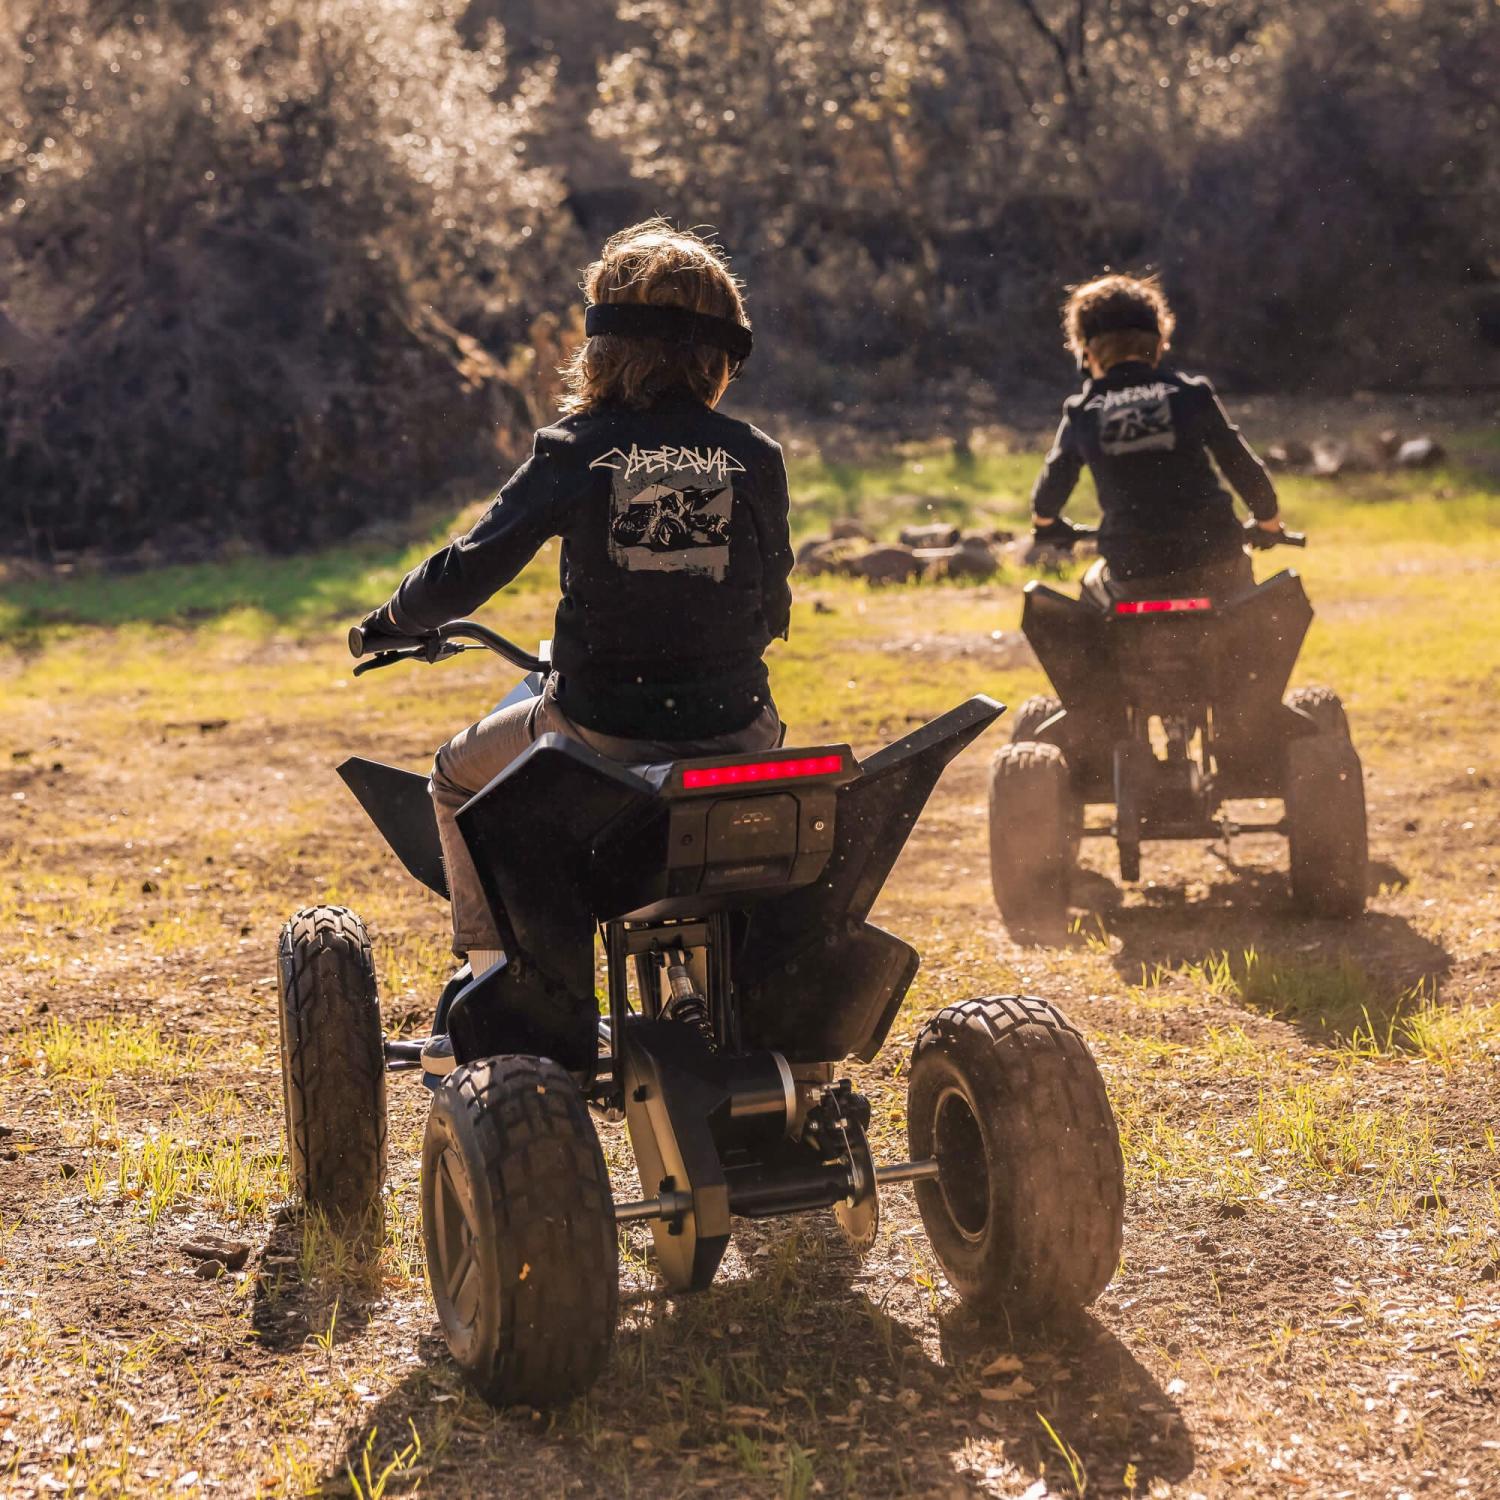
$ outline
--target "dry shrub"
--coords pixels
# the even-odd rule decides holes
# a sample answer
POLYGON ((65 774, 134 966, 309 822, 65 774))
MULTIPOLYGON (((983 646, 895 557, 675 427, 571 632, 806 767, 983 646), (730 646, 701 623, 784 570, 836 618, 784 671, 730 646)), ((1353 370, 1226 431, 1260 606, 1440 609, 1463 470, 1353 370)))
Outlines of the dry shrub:
POLYGON ((468 50, 455 32, 460 0, 248 0, 234 8, 191 0, 137 9, 94 0, 52 0, 0 10, 14 39, 0 35, 0 96, 12 102, 0 135, 0 288, 14 322, 0 324, 0 535, 43 554, 74 548, 129 549, 149 540, 181 552, 237 537, 281 549, 326 540, 376 516, 397 514, 446 479, 492 470, 523 442, 543 380, 517 363, 515 380, 491 351, 530 334, 520 308, 537 302, 557 246, 557 182, 524 164, 524 139, 549 85, 543 72, 508 81, 498 32, 468 50))

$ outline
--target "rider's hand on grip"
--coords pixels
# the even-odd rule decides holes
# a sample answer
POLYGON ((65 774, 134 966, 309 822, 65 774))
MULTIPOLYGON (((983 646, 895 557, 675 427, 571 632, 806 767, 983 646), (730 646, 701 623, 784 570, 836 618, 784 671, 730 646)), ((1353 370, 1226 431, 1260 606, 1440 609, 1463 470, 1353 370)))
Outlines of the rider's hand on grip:
POLYGON ((1035 543, 1066 549, 1071 548, 1081 535, 1080 531, 1067 521, 1059 517, 1044 523, 1034 522, 1032 535, 1035 543))
POLYGON ((1289 533, 1279 521, 1274 528, 1264 526, 1252 518, 1243 523, 1244 538, 1248 545, 1258 550, 1267 550, 1279 545, 1289 545, 1300 546, 1305 544, 1305 537, 1299 533, 1289 533))
POLYGON ((415 644, 411 636, 395 631, 383 607, 369 613, 356 625, 351 628, 348 635, 348 644, 351 656, 358 657, 377 652, 390 650, 415 644))

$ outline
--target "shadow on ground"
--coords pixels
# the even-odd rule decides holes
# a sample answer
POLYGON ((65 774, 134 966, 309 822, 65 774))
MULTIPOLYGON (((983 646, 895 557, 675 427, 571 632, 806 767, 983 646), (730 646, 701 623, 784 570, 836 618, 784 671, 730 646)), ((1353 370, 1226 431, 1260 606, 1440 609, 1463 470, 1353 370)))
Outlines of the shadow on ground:
POLYGON ((335 1486, 351 1468, 363 1486, 405 1449, 402 1468, 427 1488, 486 1473, 503 1474, 508 1492, 791 1494, 823 1494, 965 1496, 1024 1490, 1037 1479, 1070 1493, 1085 1472, 1089 1494, 1146 1493, 1154 1480, 1176 1481, 1193 1471, 1194 1446, 1176 1406, 1125 1346, 1093 1318, 1049 1336, 1016 1337, 981 1325, 962 1307, 935 1316, 921 1285, 926 1243, 903 1240, 912 1262, 861 1267, 847 1252, 802 1226, 742 1226, 737 1243, 751 1270, 696 1297, 675 1299, 639 1292, 623 1309, 612 1364, 591 1394, 561 1413, 493 1412, 468 1393, 435 1335, 420 1342, 422 1364, 374 1408, 324 1482, 335 1486), (1020 1366, 982 1373, 1001 1353, 1016 1355, 1020 1366))
MULTIPOLYGON (((1417 1003, 1439 1001, 1454 963, 1448 950, 1398 915, 1369 910, 1352 922, 1309 918, 1293 909, 1283 873, 1232 867, 1206 891, 1165 885, 1140 891, 1130 901, 1113 881, 1095 871, 1080 871, 1073 890, 1074 903, 1084 908, 1081 939, 1102 938, 1112 943, 1111 963, 1124 980, 1135 983, 1187 967, 1204 970, 1197 978, 1221 998, 1288 1020, 1314 1041, 1347 1040, 1362 1029, 1380 1035, 1417 1003)), ((1374 869, 1372 882, 1399 889, 1407 879, 1397 867, 1384 862, 1374 869)))
POLYGON ((272 1355, 298 1352, 310 1339, 323 1338, 333 1346, 353 1338, 367 1325, 379 1296, 379 1265, 348 1242, 338 1240, 325 1229, 318 1237, 313 1255, 304 1255, 306 1220, 301 1205, 290 1204, 279 1209, 257 1263, 250 1322, 259 1346, 272 1355), (303 1279, 309 1264, 317 1268, 310 1280, 303 1279))

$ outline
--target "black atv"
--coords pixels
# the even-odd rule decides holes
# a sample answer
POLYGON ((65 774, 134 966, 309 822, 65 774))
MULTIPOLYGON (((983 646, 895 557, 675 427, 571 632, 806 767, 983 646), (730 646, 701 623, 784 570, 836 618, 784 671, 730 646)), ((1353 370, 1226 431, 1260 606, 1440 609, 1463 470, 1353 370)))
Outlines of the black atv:
MULTIPOLYGON (((844 1058, 874 1059, 917 972, 918 954, 865 919, 944 766, 1004 710, 979 696, 862 762, 843 744, 626 767, 558 735, 546 735, 462 808, 457 820, 484 880, 507 956, 482 974, 461 970, 438 1006, 458 1067, 436 1085, 423 1148, 421 1194, 429 1278, 449 1349, 476 1388, 495 1403, 556 1404, 586 1389, 603 1369, 616 1325, 619 1224, 649 1225, 661 1278, 676 1293, 707 1288, 727 1247, 733 1221, 830 1209, 856 1251, 874 1242, 880 1187, 910 1181, 933 1248, 955 1290, 978 1307, 1015 1320, 1069 1314, 1092 1302, 1114 1273, 1121 1247, 1124 1177, 1116 1127, 1102 1080, 1083 1038, 1053 1005, 1028 997, 981 998, 944 1007, 921 1030, 910 1062, 907 1113, 911 1160, 877 1166, 869 1149, 870 1103, 835 1073, 844 1058), (591 1114, 625 1124, 640 1176, 640 1198, 616 1202, 591 1114), (604 998, 596 996, 596 951, 602 950, 604 998)), ((340 907, 300 911, 281 933, 280 976, 285 1094, 294 1182, 308 1204, 341 1220, 378 1225, 385 1166, 385 1072, 419 1069, 426 1041, 383 1038, 369 939, 358 917, 340 907)), ((445 895, 444 876, 425 776, 354 758, 339 771, 412 876, 445 895)), ((531 673, 518 692, 538 692, 547 665, 475 623, 459 622, 361 663, 356 672, 402 660, 439 660, 477 641, 531 673)))
MULTIPOLYGON (((1238 593, 1217 598, 1173 587, 1170 580, 1115 582, 1095 563, 1077 599, 1034 581, 1025 587, 1022 627, 1056 693, 1027 700, 1015 720, 1011 742, 993 758, 989 801, 991 868, 995 896, 1010 933, 1024 942, 1058 942, 1066 933, 1070 882, 1081 838, 1114 838, 1123 882, 1140 879, 1141 845, 1147 840, 1223 839, 1250 833, 1285 835, 1289 843, 1293 900, 1308 915, 1351 918, 1364 910, 1367 878, 1366 813, 1361 765, 1340 699, 1325 687, 1303 687, 1281 699, 1313 613, 1297 572, 1289 569, 1238 593), (1224 807, 1236 799, 1281 799, 1281 817, 1238 822, 1224 807), (1090 825, 1087 807, 1113 805, 1113 821, 1090 825)), ((1306 545, 1303 535, 1269 533, 1258 545, 1306 545)))

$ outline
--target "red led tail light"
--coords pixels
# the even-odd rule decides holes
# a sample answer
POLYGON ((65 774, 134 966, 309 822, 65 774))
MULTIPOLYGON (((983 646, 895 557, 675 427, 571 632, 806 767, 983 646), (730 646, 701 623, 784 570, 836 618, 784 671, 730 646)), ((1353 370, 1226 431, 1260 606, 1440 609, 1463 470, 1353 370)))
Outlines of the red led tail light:
POLYGON ((1211 600, 1205 597, 1176 599, 1124 601, 1115 604, 1115 613, 1122 615, 1206 611, 1212 608, 1211 600))
POLYGON ((683 789, 693 789, 791 780, 831 775, 842 772, 844 768, 843 756, 838 753, 820 756, 749 762, 685 769, 682 774, 683 789))

